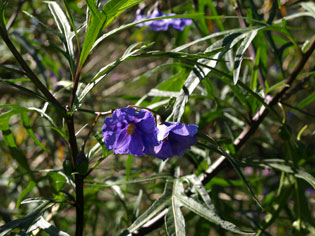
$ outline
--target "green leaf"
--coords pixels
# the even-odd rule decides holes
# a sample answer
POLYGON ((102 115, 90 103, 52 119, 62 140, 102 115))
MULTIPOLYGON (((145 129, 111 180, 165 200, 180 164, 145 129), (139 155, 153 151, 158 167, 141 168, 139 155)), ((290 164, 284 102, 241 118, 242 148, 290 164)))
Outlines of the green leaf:
POLYGON ((134 184, 156 180, 161 179, 171 180, 173 178, 167 175, 158 174, 156 175, 149 176, 147 177, 143 177, 136 179, 129 179, 127 182, 124 177, 124 180, 112 181, 106 181, 105 184, 102 182, 91 181, 85 180, 87 184, 101 187, 108 188, 115 185, 123 185, 134 184))
POLYGON ((30 168, 26 157, 18 148, 15 142, 15 141, 14 137, 10 129, 9 122, 9 120, 10 116, 14 114, 14 111, 11 111, 0 115, 0 130, 2 133, 4 142, 9 149, 11 156, 17 161, 20 171, 25 174, 26 173, 30 171, 30 168))
POLYGON ((74 64, 74 49, 72 40, 75 34, 74 33, 71 29, 71 26, 66 16, 61 8, 56 2, 52 1, 46 1, 51 12, 54 18, 58 28, 64 38, 63 40, 64 46, 66 50, 68 56, 67 56, 72 74, 73 77, 74 75, 74 69, 75 71, 74 64))
POLYGON ((33 225, 32 226, 30 231, 32 231, 36 229, 37 228, 43 229, 45 232, 52 236, 71 236, 65 232, 62 231, 57 228, 53 225, 48 222, 41 216, 40 216, 36 223, 33 225))
POLYGON ((190 198, 183 196, 179 196, 178 199, 182 202, 183 206, 197 214, 209 221, 219 225, 224 229, 233 232, 233 233, 250 235, 254 235, 254 233, 242 230, 232 223, 224 220, 218 216, 215 212, 211 211, 206 205, 202 204, 191 198, 190 198))
POLYGON ((16 208, 19 208, 21 202, 26 195, 33 190, 33 189, 36 185, 35 182, 31 181, 32 182, 29 182, 28 186, 23 190, 19 196, 19 197, 16 204, 16 208))
POLYGON ((41 198, 28 198, 24 200, 20 203, 23 204, 38 203, 42 203, 47 201, 45 200, 44 200, 41 198))
POLYGON ((82 68, 88 56, 89 55, 93 45, 102 29, 105 23, 107 18, 106 15, 101 15, 101 17, 100 18, 91 16, 91 22, 88 26, 81 52, 79 64, 79 68, 82 68))
POLYGON ((6 80, 0 79, 0 83, 3 83, 10 86, 14 87, 31 96, 34 97, 38 98, 44 101, 48 101, 49 100, 39 94, 34 92, 33 91, 23 87, 24 86, 20 86, 16 84, 15 84, 13 80, 6 80))
MULTIPOLYGON (((230 38, 228 37, 236 35, 246 32, 245 33, 252 30, 259 29, 256 27, 250 27, 248 28, 244 28, 229 30, 212 34, 209 35, 198 39, 188 43, 180 46, 170 51, 178 52, 183 50, 198 43, 220 36, 225 36, 226 34, 226 37, 224 37, 225 41, 223 45, 223 40, 220 40, 222 44, 222 46, 226 45, 226 41, 230 38)), ((260 28, 262 28, 261 26, 260 28)))
POLYGON ((192 198, 190 198, 179 193, 175 193, 176 197, 181 203, 183 206, 197 214, 209 221, 219 225, 224 229, 235 233, 242 234, 246 234, 253 235, 254 233, 242 230, 232 223, 224 220, 218 216, 214 210, 215 209, 210 209, 204 204, 199 203, 199 202, 192 198))
MULTIPOLYGON (((41 117, 43 117, 49 121, 53 126, 54 127, 49 127, 57 131, 60 135, 66 139, 67 135, 61 130, 59 129, 53 120, 46 112, 46 106, 49 104, 47 103, 46 102, 43 109, 40 109, 33 107, 28 108, 13 104, 5 104, 1 105, 0 103, 0 108, 7 108, 11 109, 11 111, 4 114, 0 115, 0 122, 1 124, 1 120, 9 119, 12 115, 21 113, 30 112, 35 112, 39 113, 41 117)), ((26 122, 26 127, 29 127, 29 121, 25 121, 25 120, 21 122, 26 122)), ((22 120, 25 118, 21 118, 22 120)))
POLYGON ((96 40, 92 48, 93 49, 100 43, 105 39, 113 35, 118 32, 129 28, 135 26, 140 23, 143 23, 151 21, 174 18, 193 18, 200 17, 203 15, 201 14, 184 14, 186 15, 181 15, 169 16, 159 17, 147 19, 146 18, 142 20, 123 25, 112 30, 104 34, 96 40))
MULTIPOLYGON (((189 75, 176 101, 173 112, 173 120, 180 121, 181 117, 184 113, 185 105, 188 101, 189 97, 193 91, 207 74, 212 70, 217 71, 215 68, 218 59, 225 54, 226 51, 232 49, 241 39, 245 38, 243 42, 247 42, 250 43, 255 36, 259 30, 264 29, 263 27, 249 28, 245 30, 239 30, 230 31, 224 34, 230 33, 222 39, 217 41, 205 50, 205 53, 213 52, 214 51, 225 48, 225 51, 215 54, 212 59, 199 59, 196 64, 199 64, 200 66, 195 66, 193 70, 189 75), (199 67, 202 66, 206 67, 204 70, 199 67), (246 33, 241 34, 244 31, 246 33)), ((187 44, 173 50, 171 51, 178 51, 182 50, 187 47, 194 44, 187 44)), ((240 47, 248 49, 246 48, 250 45, 244 45, 240 47)), ((223 32, 219 32, 223 34, 224 36, 223 32)), ((220 73, 224 74, 223 72, 220 73)))
POLYGON ((95 17, 99 19, 102 17, 102 13, 98 11, 97 7, 95 3, 95 0, 85 0, 86 4, 87 4, 88 8, 92 15, 92 17, 95 17))
POLYGON ((122 12, 135 5, 138 4, 144 0, 111 0, 107 2, 106 3, 103 8, 103 13, 108 16, 106 17, 108 18, 106 23, 105 26, 105 27, 107 26, 122 13, 122 12))
POLYGON ((312 18, 315 18, 315 3, 310 1, 311 2, 304 2, 300 3, 301 7, 303 8, 310 13, 312 13, 310 14, 314 17, 312 18))
POLYGON ((251 74, 250 89, 255 92, 257 87, 257 83, 259 70, 260 58, 260 54, 261 50, 259 47, 256 52, 256 56, 253 69, 251 74))
MULTIPOLYGON (((155 201, 142 215, 140 215, 128 229, 128 233, 132 233, 138 230, 143 225, 163 210, 169 205, 170 199, 170 195, 172 192, 172 182, 167 180, 164 191, 162 196, 155 201)), ((123 233, 122 235, 128 235, 124 233, 123 233)))
POLYGON ((301 109, 310 104, 314 102, 315 100, 315 92, 312 93, 301 101, 297 106, 300 110, 301 109))
POLYGON ((296 177, 302 179, 307 182, 315 189, 315 178, 310 174, 305 171, 301 170, 293 169, 293 168, 289 166, 283 165, 276 163, 269 163, 265 166, 284 172, 287 173, 292 174, 296 177))
POLYGON ((103 8, 102 12, 98 11, 94 1, 90 0, 86 0, 87 5, 92 13, 91 20, 90 24, 88 24, 86 33, 81 53, 79 64, 79 68, 82 68, 96 40, 103 29, 107 26, 117 17, 124 11, 129 8, 141 2, 143 0, 111 0, 106 3, 103 8))
POLYGON ((244 55, 246 51, 257 34, 258 33, 258 29, 257 29, 250 31, 246 36, 239 47, 236 52, 234 65, 233 82, 235 84, 238 82, 239 78, 240 70, 244 55))
POLYGON ((137 218, 139 215, 141 203, 141 200, 143 195, 143 191, 144 190, 140 189, 138 194, 137 199, 135 202, 133 212, 135 218, 137 218))
POLYGON ((131 170, 132 165, 133 155, 128 155, 128 157, 126 163, 126 180, 128 180, 130 176, 131 170))
POLYGON ((183 177, 183 178, 187 178, 188 181, 192 183, 195 190, 201 197, 206 206, 211 210, 215 211, 215 207, 213 204, 207 191, 202 183, 194 173, 193 175, 191 175, 183 177))
MULTIPOLYGON (((194 68, 188 76, 184 84, 184 85, 176 99, 173 110, 173 120, 176 121, 180 121, 185 109, 185 106, 188 101, 189 97, 202 80, 210 73, 211 69, 209 69, 215 67, 218 61, 217 60, 219 56, 219 52, 213 56, 214 60, 204 59, 199 59, 198 62, 206 65, 210 68, 204 68, 203 69, 198 66, 195 66, 194 68)), ((205 52, 209 52, 208 48, 205 52)))
POLYGON ((143 43, 138 43, 131 45, 126 51, 122 57, 100 69, 98 72, 92 79, 85 87, 78 97, 78 100, 80 104, 82 101, 89 92, 104 78, 121 63, 126 60, 127 60, 132 56, 139 52, 139 51, 143 50, 152 45, 153 44, 147 44, 143 45, 139 48, 135 48, 138 46, 143 43), (131 50, 134 49, 136 50, 131 50))
MULTIPOLYGON (((216 213, 214 207, 211 205, 209 205, 209 200, 204 194, 204 190, 200 191, 204 198, 207 203, 207 205, 199 203, 198 201, 192 198, 186 196, 184 192, 183 181, 187 180, 186 176, 181 178, 166 181, 165 189, 161 197, 154 202, 128 229, 120 235, 127 235, 136 231, 142 226, 149 221, 155 216, 165 214, 165 220, 166 228, 168 235, 185 235, 185 223, 180 207, 183 206, 206 219, 221 226, 222 228, 230 231, 235 233, 244 234, 254 234, 249 232, 241 230, 235 225, 231 223, 220 218, 216 213)), ((188 177, 196 184, 201 184, 196 179, 188 177)), ((198 189, 202 189, 199 186, 198 189)))
POLYGON ((59 194, 60 192, 63 188, 67 181, 66 177, 60 172, 48 172, 47 175, 49 178, 50 183, 53 191, 55 194, 59 194))
POLYGON ((28 230, 33 224, 33 223, 45 210, 53 205, 50 201, 45 201, 40 205, 32 212, 25 216, 25 217, 11 221, 8 223, 0 227, 0 236, 3 236, 15 229, 18 228, 20 229, 20 235, 26 235, 26 233, 28 230))
MULTIPOLYGON (((26 75, 26 74, 25 72, 21 70, 17 67, 13 65, 5 64, 7 65, 1 64, 0 63, 0 68, 2 68, 6 70, 8 70, 14 73, 17 73, 22 75, 26 75)), ((29 78, 28 81, 30 81, 29 78)))
POLYGON ((284 174, 282 174, 279 187, 277 191, 277 195, 275 199, 274 198, 273 203, 270 210, 265 216, 264 222, 262 222, 256 235, 258 236, 262 235, 262 234, 265 230, 269 226, 277 219, 283 207, 287 206, 287 203, 289 198, 293 192, 294 189, 291 183, 287 177, 286 178, 284 174))
POLYGON ((243 174, 241 170, 238 166, 236 162, 233 157, 228 154, 228 153, 223 150, 220 151, 223 153, 223 154, 229 161, 233 167, 236 171, 237 173, 245 184, 248 190, 251 195, 251 196, 257 204, 258 206, 262 208, 262 207, 258 199, 254 193, 254 192, 250 186, 248 182, 243 174))
POLYGON ((283 80, 279 82, 278 82, 265 90, 264 93, 267 94, 276 89, 286 84, 286 79, 283 80))
POLYGON ((179 201, 174 193, 183 194, 184 190, 183 183, 176 179, 173 182, 173 193, 171 197, 170 207, 169 205, 168 211, 165 216, 165 221, 166 231, 168 235, 169 236, 184 236, 186 235, 185 230, 185 220, 180 208, 182 205, 180 201, 179 201))
POLYGON ((26 130, 29 136, 33 139, 36 144, 44 150, 47 151, 46 147, 45 147, 35 135, 33 131, 30 126, 30 122, 27 112, 21 112, 20 115, 23 126, 26 130))

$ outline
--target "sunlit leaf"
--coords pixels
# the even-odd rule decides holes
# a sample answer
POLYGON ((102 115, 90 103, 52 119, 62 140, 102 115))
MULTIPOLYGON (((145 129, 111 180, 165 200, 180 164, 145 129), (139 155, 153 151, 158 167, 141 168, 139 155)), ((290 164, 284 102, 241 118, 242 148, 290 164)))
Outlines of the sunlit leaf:
POLYGON ((237 83, 239 78, 240 70, 244 55, 246 51, 257 34, 258 30, 257 29, 248 33, 242 42, 239 48, 237 49, 235 57, 234 66, 233 81, 235 85, 237 83))

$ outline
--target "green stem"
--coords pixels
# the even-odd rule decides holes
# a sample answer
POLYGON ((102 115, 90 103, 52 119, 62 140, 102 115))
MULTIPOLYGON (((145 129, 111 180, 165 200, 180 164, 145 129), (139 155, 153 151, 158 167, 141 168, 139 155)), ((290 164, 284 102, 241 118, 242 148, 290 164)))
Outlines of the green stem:
POLYGON ((75 235, 77 236, 81 236, 83 235, 84 223, 84 191, 83 184, 84 176, 78 174, 75 176, 76 192, 76 231, 75 235))
MULTIPOLYGON (((83 184, 84 176, 80 175, 81 174, 76 174, 75 176, 76 196, 76 200, 75 204, 76 208, 76 231, 75 235, 78 236, 82 236, 83 234, 84 222, 84 191, 83 184)), ((75 134, 74 124, 74 120, 73 115, 71 115, 67 117, 66 122, 68 130, 69 136, 69 142, 71 153, 71 158, 73 169, 76 170, 76 162, 79 154, 77 142, 75 134)))

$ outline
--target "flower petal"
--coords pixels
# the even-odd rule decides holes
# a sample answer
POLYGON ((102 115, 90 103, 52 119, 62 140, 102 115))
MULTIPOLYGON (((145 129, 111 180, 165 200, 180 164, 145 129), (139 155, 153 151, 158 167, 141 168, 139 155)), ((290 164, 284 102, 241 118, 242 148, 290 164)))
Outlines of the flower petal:
POLYGON ((143 155, 144 147, 141 135, 137 129, 131 136, 131 140, 129 144, 129 154, 131 154, 137 156, 141 156, 143 155))
POLYGON ((117 138, 115 144, 113 146, 114 154, 125 154, 129 153, 129 145, 131 141, 131 135, 128 135, 126 131, 127 130, 121 130, 121 131, 117 133, 117 138))
POLYGON ((168 136, 170 131, 176 128, 176 126, 177 126, 181 124, 178 122, 174 123, 168 122, 164 122, 166 123, 157 126, 158 130, 158 139, 159 141, 163 140, 168 136))
POLYGON ((176 155, 180 156, 184 154, 186 150, 187 149, 191 147, 192 145, 196 144, 196 136, 182 136, 171 133, 168 140, 171 144, 174 155, 176 155))
POLYGON ((185 136, 194 136, 198 131, 198 127, 197 125, 187 124, 181 124, 177 126, 175 126, 177 127, 173 129, 172 132, 178 135, 185 136))
POLYGON ((174 154, 172 150, 172 147, 169 141, 164 141, 166 142, 160 142, 162 143, 158 146, 155 146, 154 148, 155 156, 159 158, 159 159, 166 160, 166 159, 171 157, 175 155, 174 154))

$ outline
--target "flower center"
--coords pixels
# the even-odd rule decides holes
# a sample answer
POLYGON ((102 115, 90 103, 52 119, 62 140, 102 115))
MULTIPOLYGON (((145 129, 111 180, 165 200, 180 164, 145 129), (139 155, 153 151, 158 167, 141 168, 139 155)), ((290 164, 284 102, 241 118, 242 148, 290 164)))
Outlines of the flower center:
POLYGON ((133 123, 129 123, 127 127, 127 134, 131 135, 132 133, 133 135, 134 130, 136 127, 137 126, 133 123))
POLYGON ((168 140, 168 136, 166 137, 161 141, 164 142, 168 140))

